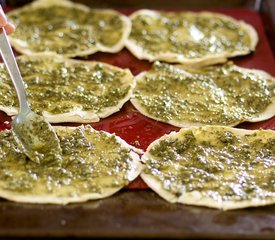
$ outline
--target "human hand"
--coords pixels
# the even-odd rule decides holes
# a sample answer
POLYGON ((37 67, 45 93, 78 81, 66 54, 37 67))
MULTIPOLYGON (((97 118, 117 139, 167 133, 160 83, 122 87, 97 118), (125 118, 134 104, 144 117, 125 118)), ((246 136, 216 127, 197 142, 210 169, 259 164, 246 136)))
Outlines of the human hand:
POLYGON ((3 10, 1 6, 0 7, 0 28, 4 27, 5 31, 6 29, 7 34, 14 32, 15 28, 15 26, 7 21, 7 19, 3 10))

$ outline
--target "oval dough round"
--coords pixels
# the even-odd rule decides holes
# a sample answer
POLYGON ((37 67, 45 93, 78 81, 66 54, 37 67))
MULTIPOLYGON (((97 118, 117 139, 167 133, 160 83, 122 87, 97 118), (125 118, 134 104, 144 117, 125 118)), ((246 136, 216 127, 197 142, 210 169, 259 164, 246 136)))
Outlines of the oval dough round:
POLYGON ((164 136, 150 144, 142 158, 145 166, 141 176, 148 186, 166 200, 173 203, 177 202, 185 204, 204 206, 226 210, 256 206, 275 204, 275 154, 274 150, 275 142, 275 132, 271 130, 247 130, 216 126, 208 126, 204 127, 197 127, 186 129, 182 129, 178 132, 174 132, 164 136))
POLYGON ((135 12, 130 16, 132 23, 132 29, 126 44, 127 48, 139 59, 145 59, 151 61, 157 60, 167 62, 181 63, 186 65, 201 66, 225 62, 228 58, 242 55, 246 55, 255 50, 258 40, 258 36, 256 30, 250 25, 242 21, 238 21, 231 17, 221 14, 209 12, 165 12, 149 10, 144 9, 135 12))
POLYGON ((121 50, 130 32, 131 26, 130 20, 126 17, 114 10, 106 9, 91 9, 84 5, 65 0, 38 0, 19 8, 8 13, 8 20, 16 26, 15 32, 9 36, 11 43, 16 50, 21 53, 28 54, 40 52, 55 52, 67 57, 84 56, 100 51, 113 53, 121 50))
MULTIPOLYGON (((28 99, 32 109, 38 113, 43 114, 48 121, 53 123, 66 122, 75 122, 82 123, 97 122, 100 118, 104 118, 118 111, 130 97, 134 85, 132 73, 127 69, 123 69, 99 62, 91 61, 85 61, 68 59, 52 53, 38 53, 36 54, 19 56, 17 59, 26 88, 28 99)), ((4 64, 0 64, 0 110, 1 110, 12 116, 18 114, 18 103, 14 88, 6 70, 4 64)))
POLYGON ((175 126, 182 127, 210 125, 215 125, 234 126, 242 122, 255 122, 269 119, 275 115, 275 79, 265 72, 253 69, 242 68, 232 64, 230 62, 221 66, 215 66, 199 68, 187 68, 180 65, 173 65, 156 62, 153 66, 151 70, 141 73, 135 77, 135 87, 131 100, 134 106, 144 115, 153 119, 171 124, 175 126))
POLYGON ((10 130, 5 130, 0 133, 0 152, 1 156, 0 165, 0 197, 17 202, 37 203, 66 204, 74 202, 83 202, 92 199, 101 199, 112 195, 117 192, 122 188, 126 186, 138 176, 141 170, 141 164, 135 148, 129 145, 123 140, 113 134, 110 134, 103 131, 97 131, 88 126, 76 127, 55 127, 62 149, 62 163, 42 164, 35 163, 27 158, 18 148, 13 138, 10 130))

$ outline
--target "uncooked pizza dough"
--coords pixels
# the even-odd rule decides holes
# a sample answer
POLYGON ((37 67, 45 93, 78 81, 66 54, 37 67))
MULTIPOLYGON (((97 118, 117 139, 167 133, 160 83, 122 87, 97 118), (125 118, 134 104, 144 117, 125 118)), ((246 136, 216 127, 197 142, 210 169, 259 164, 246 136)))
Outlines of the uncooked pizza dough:
POLYGON ((166 200, 173 203, 177 202, 185 204, 205 206, 227 210, 241 208, 266 205, 275 203, 275 132, 271 130, 245 130, 226 127, 214 126, 187 128, 164 136, 150 144, 146 152, 142 157, 142 161, 145 162, 145 167, 141 175, 146 184, 166 200))
POLYGON ((83 202, 92 199, 100 199, 111 195, 126 186, 138 176, 141 170, 141 164, 139 161, 139 156, 134 152, 138 150, 129 145, 123 140, 115 135, 101 131, 97 131, 88 126, 76 127, 55 127, 62 149, 62 163, 54 163, 38 164, 28 159, 18 148, 14 140, 10 130, 0 131, 0 197, 17 202, 39 203, 66 204, 72 202, 83 202))
POLYGON ((139 59, 145 59, 151 61, 161 60, 167 62, 173 62, 194 65, 208 65, 225 62, 227 58, 242 55, 246 55, 255 50, 258 39, 256 30, 250 25, 242 21, 238 21, 228 16, 220 14, 208 12, 167 12, 148 10, 140 10, 135 12, 130 16, 132 23, 132 29, 126 44, 127 48, 139 59))
MULTIPOLYGON (((99 62, 84 61, 68 59, 56 54, 48 53, 39 53, 41 54, 23 55, 16 58, 26 87, 27 96, 32 109, 36 112, 45 116, 48 121, 53 123, 62 122, 76 122, 80 123, 97 122, 101 118, 106 117, 119 110, 130 97, 134 86, 132 73, 127 69, 123 69, 99 62)), ((15 90, 3 63, 0 66, 0 110, 4 111, 9 115, 16 115, 18 112, 18 102, 15 90)))
POLYGON ((19 52, 27 54, 39 52, 54 52, 68 57, 83 56, 91 54, 98 51, 107 52, 119 52, 124 46, 125 41, 130 33, 131 23, 127 17, 113 10, 103 9, 91 9, 86 6, 65 0, 37 0, 30 4, 24 6, 8 13, 8 20, 16 26, 16 31, 9 36, 11 42, 14 48, 19 52))
POLYGON ((242 68, 230 63, 219 66, 215 66, 200 68, 184 68, 179 65, 173 65, 156 62, 153 66, 151 70, 141 73, 135 77, 136 85, 131 98, 131 102, 141 113, 148 117, 180 127, 211 125, 215 125, 234 126, 244 121, 255 122, 264 120, 275 116, 275 79, 267 73, 257 70, 242 68))

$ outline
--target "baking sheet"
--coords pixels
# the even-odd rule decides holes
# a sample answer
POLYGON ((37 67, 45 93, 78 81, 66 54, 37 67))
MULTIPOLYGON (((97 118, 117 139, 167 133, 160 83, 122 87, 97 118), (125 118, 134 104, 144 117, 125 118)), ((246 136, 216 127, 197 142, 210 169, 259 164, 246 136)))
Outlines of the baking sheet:
MULTIPOLYGON (((0 236, 27 237, 31 236, 44 237, 54 236, 59 237, 71 236, 82 237, 136 237, 189 238, 236 239, 240 238, 259 239, 275 239, 275 206, 254 208, 224 212, 219 210, 168 203, 161 199, 155 194, 138 178, 126 189, 109 198, 102 200, 64 206, 21 204, 0 200, 0 236)), ((154 140, 165 134, 178 129, 172 126, 152 120, 138 113, 128 101, 124 106, 121 111, 97 123, 90 124, 97 129, 115 133, 134 146, 144 149, 154 140)), ((259 42, 255 53, 242 57, 232 59, 238 66, 261 69, 275 76, 275 65, 273 55, 264 31, 261 19, 258 13, 245 9, 227 9, 221 10, 210 9, 213 11, 226 14, 238 19, 242 19, 255 27, 259 35, 259 42)), ((142 71, 150 68, 151 62, 137 60, 128 50, 124 49, 116 54, 99 53, 89 56, 88 60, 96 60, 101 61, 125 68, 129 68, 135 75, 142 71)), ((275 116, 274 118, 258 123, 244 123, 238 126, 239 128, 254 129, 262 128, 275 130, 275 116)), ((0 111, 0 129, 10 128, 10 117, 0 111)), ((118 9, 125 14, 130 14, 135 9, 118 9)))

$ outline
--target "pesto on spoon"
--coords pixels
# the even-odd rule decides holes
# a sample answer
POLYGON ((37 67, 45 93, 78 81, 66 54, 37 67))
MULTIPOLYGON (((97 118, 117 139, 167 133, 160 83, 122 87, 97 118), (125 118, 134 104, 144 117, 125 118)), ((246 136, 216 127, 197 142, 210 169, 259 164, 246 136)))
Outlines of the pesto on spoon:
POLYGON ((61 149, 60 145, 59 140, 52 126, 45 120, 43 116, 38 115, 31 110, 28 103, 23 81, 23 80, 11 48, 9 41, 3 27, 0 36, 0 51, 5 64, 16 90, 18 96, 20 108, 19 114, 16 117, 12 122, 12 131, 15 139, 17 143, 24 153, 33 161, 42 164, 53 164, 60 163, 62 159, 61 153, 61 149))

